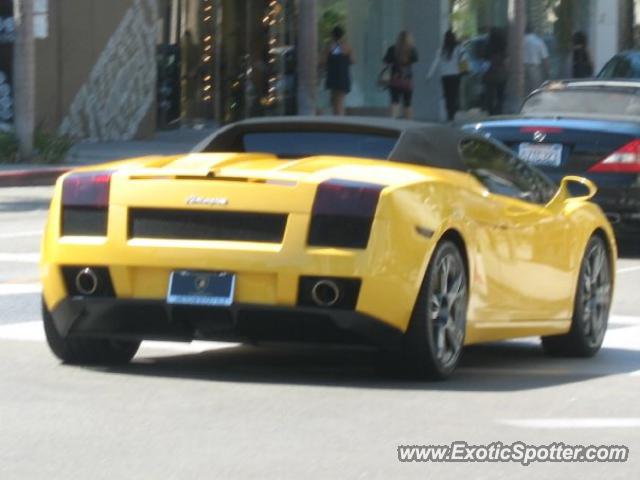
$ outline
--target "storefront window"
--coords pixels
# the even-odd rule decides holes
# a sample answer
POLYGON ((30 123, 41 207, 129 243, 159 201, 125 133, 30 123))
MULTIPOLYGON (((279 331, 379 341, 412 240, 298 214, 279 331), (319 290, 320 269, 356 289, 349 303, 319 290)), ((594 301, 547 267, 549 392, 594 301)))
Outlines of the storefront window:
POLYGON ((295 20, 294 0, 169 0, 165 9, 166 14, 164 42, 160 49, 165 55, 159 55, 161 76, 159 94, 165 93, 158 106, 165 117, 187 123, 215 120, 224 123, 252 116, 294 114, 296 109, 295 20), (176 81, 176 68, 180 79, 176 81))

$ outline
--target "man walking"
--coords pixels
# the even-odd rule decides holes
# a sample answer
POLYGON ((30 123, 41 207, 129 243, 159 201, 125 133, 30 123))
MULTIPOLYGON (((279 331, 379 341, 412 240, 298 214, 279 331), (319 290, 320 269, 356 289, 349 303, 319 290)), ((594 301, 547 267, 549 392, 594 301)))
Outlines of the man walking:
POLYGON ((531 25, 527 23, 523 45, 523 59, 525 74, 525 94, 527 95, 538 87, 546 80, 550 78, 550 70, 549 53, 546 44, 538 35, 534 33, 531 25))

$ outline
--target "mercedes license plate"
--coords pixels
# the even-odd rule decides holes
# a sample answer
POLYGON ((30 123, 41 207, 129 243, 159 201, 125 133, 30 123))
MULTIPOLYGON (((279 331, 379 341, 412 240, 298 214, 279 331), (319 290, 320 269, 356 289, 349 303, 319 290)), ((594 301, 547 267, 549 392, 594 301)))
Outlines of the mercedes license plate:
POLYGON ((521 159, 533 165, 559 167, 562 161, 562 156, 563 148, 562 144, 545 144, 521 143, 519 146, 519 155, 521 159))

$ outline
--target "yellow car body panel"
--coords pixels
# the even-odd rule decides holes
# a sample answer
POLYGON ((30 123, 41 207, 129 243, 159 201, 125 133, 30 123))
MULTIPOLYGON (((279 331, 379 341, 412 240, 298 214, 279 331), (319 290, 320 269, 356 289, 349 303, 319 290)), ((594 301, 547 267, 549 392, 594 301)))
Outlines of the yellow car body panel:
POLYGON ((107 237, 61 236, 61 200, 64 176, 57 181, 43 241, 41 267, 44 301, 49 310, 55 309, 68 295, 61 270, 61 266, 108 266, 117 299, 166 299, 171 272, 178 270, 228 271, 236 274, 235 302, 276 306, 296 306, 299 278, 303 275, 360 278, 362 282, 355 311, 371 316, 402 332, 406 331, 434 248, 445 235, 463 244, 469 272, 469 303, 465 344, 534 335, 560 334, 569 330, 580 264, 589 238, 595 233, 604 235, 615 265, 616 249, 612 229, 598 207, 586 201, 569 199, 545 206, 489 193, 484 186, 469 174, 387 161, 337 157, 317 157, 288 161, 261 154, 196 154, 185 156, 140 158, 81 170, 112 170, 107 237), (233 211, 288 214, 285 234, 282 243, 128 238, 128 208, 179 208, 201 211, 233 211), (313 203, 319 183, 336 178, 383 185, 367 249, 323 248, 306 245, 313 203), (229 205, 187 205, 187 199, 194 197, 225 197, 229 205))

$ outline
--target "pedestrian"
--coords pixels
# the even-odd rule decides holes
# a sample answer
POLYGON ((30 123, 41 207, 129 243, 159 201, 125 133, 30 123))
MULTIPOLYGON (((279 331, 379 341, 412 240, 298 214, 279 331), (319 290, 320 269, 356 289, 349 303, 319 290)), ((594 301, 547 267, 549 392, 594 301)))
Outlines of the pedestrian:
POLYGON ((354 63, 354 56, 352 48, 345 39, 345 31, 341 26, 335 26, 332 31, 332 37, 331 41, 326 48, 322 58, 322 62, 326 69, 326 78, 325 85, 326 89, 330 91, 332 110, 334 115, 345 115, 345 98, 351 88, 350 66, 354 63))
POLYGON ((487 62, 487 69, 482 78, 484 86, 484 90, 485 110, 491 115, 497 115, 502 114, 508 73, 507 70, 507 46, 504 34, 500 28, 492 27, 489 33, 485 54, 487 62))
POLYGON ((449 29, 444 36, 442 47, 440 51, 436 56, 427 75, 427 79, 432 78, 437 69, 439 70, 446 107, 448 121, 452 122, 459 107, 460 85, 460 79, 461 75, 468 64, 464 51, 453 31, 449 29))
POLYGON ((400 32, 394 45, 389 47, 383 59, 386 69, 390 70, 390 77, 388 87, 391 99, 391 104, 390 113, 392 118, 398 118, 400 115, 400 103, 402 100, 403 115, 405 119, 412 119, 412 99, 414 87, 413 76, 413 66, 418 60, 418 55, 413 37, 409 31, 404 30, 400 32))
POLYGON ((527 94, 540 87, 543 82, 551 77, 549 54, 547 47, 543 40, 534 32, 531 24, 527 24, 523 44, 523 59, 525 74, 525 86, 527 94))
POLYGON ((587 37, 585 33, 581 31, 578 31, 573 34, 572 39, 573 48, 572 55, 572 76, 575 78, 585 78, 593 76, 593 64, 587 44, 587 37))

